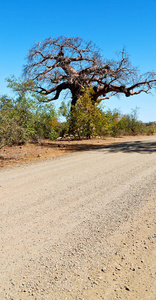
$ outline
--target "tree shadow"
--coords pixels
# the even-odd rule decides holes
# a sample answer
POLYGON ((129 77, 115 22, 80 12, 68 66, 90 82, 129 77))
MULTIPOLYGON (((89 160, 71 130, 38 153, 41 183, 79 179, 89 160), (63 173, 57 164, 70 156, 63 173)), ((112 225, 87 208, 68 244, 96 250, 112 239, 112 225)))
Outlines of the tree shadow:
POLYGON ((92 143, 91 140, 89 144, 84 142, 79 141, 74 143, 70 142, 68 143, 61 141, 63 142, 47 142, 43 144, 42 143, 42 147, 56 148, 63 151, 65 150, 71 152, 95 150, 105 151, 115 153, 119 152, 128 153, 142 153, 140 154, 147 153, 152 153, 156 152, 156 142, 154 141, 132 141, 115 143, 105 144, 92 143))
POLYGON ((152 153, 156 152, 156 142, 137 141, 136 141, 129 141, 131 142, 126 142, 116 143, 109 145, 105 146, 104 148, 108 150, 110 152, 115 153, 119 152, 128 153, 142 153, 140 154, 148 153, 152 153))

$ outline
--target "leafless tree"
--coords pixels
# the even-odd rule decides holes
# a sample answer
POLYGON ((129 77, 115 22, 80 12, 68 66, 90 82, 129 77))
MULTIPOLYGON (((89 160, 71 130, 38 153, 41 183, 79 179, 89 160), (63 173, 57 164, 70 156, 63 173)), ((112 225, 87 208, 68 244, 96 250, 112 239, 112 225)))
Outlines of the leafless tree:
POLYGON ((93 101, 100 101, 104 99, 108 99, 115 95, 122 93, 127 97, 139 94, 142 92, 149 93, 153 87, 156 87, 156 73, 151 72, 141 75, 138 74, 138 70, 132 66, 129 60, 129 57, 124 49, 118 54, 118 60, 104 60, 100 54, 99 49, 91 42, 86 42, 79 38, 57 37, 59 38, 53 39, 49 38, 34 45, 34 46, 29 52, 24 70, 24 74, 28 80, 33 80, 35 91, 36 91, 44 95, 51 95, 48 99, 48 101, 57 100, 59 97, 61 92, 68 89, 71 91, 72 99, 72 104, 74 106, 84 86, 92 86, 95 92, 93 101))

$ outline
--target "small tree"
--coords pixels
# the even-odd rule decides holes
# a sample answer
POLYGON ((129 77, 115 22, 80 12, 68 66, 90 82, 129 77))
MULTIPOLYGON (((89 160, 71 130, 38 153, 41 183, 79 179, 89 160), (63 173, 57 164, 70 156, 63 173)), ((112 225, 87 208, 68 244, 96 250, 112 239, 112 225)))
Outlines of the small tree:
POLYGON ((130 135, 134 135, 140 133, 142 133, 145 129, 145 128, 144 124, 140 121, 138 119, 138 109, 137 107, 134 109, 132 109, 130 114, 123 115, 119 122, 120 128, 122 129, 122 133, 125 134, 130 135))
POLYGON ((94 90, 90 87, 85 87, 87 88, 83 88, 81 92, 82 94, 79 98, 76 104, 69 113, 67 119, 69 126, 70 133, 71 133, 80 138, 84 137, 91 138, 91 136, 101 135, 102 131, 101 130, 105 125, 106 127, 106 120, 104 120, 104 116, 101 109, 100 108, 96 102, 96 105, 93 101, 94 90))

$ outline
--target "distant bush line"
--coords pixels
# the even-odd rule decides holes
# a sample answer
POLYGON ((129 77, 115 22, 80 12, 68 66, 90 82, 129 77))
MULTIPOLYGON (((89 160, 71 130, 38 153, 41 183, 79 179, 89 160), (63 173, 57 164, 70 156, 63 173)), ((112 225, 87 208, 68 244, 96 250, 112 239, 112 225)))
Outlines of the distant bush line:
POLYGON ((13 98, 6 96, 0 96, 0 148, 6 145, 12 146, 13 145, 21 145, 31 140, 36 141, 41 138, 55 140, 60 137, 69 136, 75 139, 98 137, 129 135, 145 134, 149 135, 156 132, 156 122, 146 124, 138 120, 137 109, 133 110, 130 114, 123 115, 117 111, 111 111, 109 110, 105 111, 103 107, 92 102, 92 95, 93 91, 90 87, 83 90, 83 91, 77 102, 76 106, 71 108, 69 104, 62 103, 58 111, 57 111, 52 103, 45 104, 39 96, 30 97, 24 92, 18 92, 17 96, 13 98), (65 116, 65 121, 61 122, 61 116, 65 116))

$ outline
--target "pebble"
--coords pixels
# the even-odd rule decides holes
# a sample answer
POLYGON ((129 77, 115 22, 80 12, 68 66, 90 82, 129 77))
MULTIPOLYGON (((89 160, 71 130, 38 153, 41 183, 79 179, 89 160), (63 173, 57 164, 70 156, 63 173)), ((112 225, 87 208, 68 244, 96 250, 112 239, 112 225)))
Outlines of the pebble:
POLYGON ((99 275, 98 280, 102 280, 102 277, 100 276, 99 275))
POLYGON ((105 267, 104 266, 101 270, 102 272, 106 272, 107 268, 105 267))

